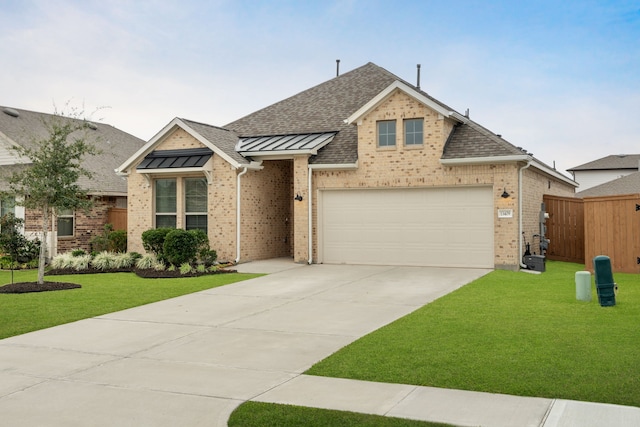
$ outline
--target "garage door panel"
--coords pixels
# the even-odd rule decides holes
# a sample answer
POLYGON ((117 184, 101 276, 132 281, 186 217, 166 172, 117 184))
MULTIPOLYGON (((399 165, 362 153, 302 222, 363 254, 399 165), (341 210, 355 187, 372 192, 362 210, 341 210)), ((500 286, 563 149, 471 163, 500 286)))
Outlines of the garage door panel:
POLYGON ((323 191, 321 205, 322 261, 329 263, 392 264, 403 265, 464 266, 487 268, 493 267, 493 209, 492 189, 488 187, 468 188, 393 189, 385 190, 337 190, 323 191))

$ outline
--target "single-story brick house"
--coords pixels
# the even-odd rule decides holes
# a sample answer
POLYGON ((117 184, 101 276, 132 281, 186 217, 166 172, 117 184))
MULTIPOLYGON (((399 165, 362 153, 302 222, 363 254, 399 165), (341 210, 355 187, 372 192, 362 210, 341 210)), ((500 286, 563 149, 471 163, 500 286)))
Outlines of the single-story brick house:
MULTIPOLYGON (((98 122, 90 122, 87 135, 88 141, 94 143, 101 151, 100 155, 86 157, 82 165, 93 173, 92 179, 82 177, 79 183, 94 200, 94 207, 88 213, 82 210, 57 212, 52 223, 51 234, 48 239, 50 256, 78 248, 89 251, 89 241, 95 236, 102 233, 111 213, 119 209, 124 213, 127 203, 127 184, 125 180, 114 173, 114 169, 144 145, 145 141, 109 125, 98 122)), ((36 141, 46 139, 50 132, 50 123, 54 120, 78 120, 49 114, 14 108, 0 106, 0 193, 7 188, 3 178, 17 168, 28 167, 30 160, 18 157, 10 146, 29 146, 36 141)), ((0 215, 12 212, 18 217, 25 220, 25 234, 29 237, 35 237, 36 233, 41 230, 41 218, 38 212, 21 207, 13 197, 0 197, 0 215)))
POLYGON ((141 233, 147 229, 162 226, 205 229, 220 258, 239 262, 276 257, 291 257, 298 262, 444 266, 516 269, 521 265, 522 235, 538 233, 542 194, 574 195, 576 183, 509 142, 377 65, 369 63, 221 127, 175 118, 117 170, 128 178, 128 227, 129 250, 142 251, 141 233))

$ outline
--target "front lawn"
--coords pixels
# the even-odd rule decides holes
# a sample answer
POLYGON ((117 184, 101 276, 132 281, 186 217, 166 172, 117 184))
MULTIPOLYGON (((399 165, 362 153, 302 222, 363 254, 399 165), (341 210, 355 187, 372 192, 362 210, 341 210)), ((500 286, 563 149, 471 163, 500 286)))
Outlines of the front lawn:
POLYGON ((354 426, 365 427, 445 427, 445 424, 436 423, 389 417, 331 410, 284 405, 253 402, 246 402, 237 408, 232 414, 228 422, 228 427, 263 427, 267 426, 282 427, 297 427, 301 426, 310 427, 350 427, 354 426))
POLYGON ((582 265, 556 262, 547 262, 547 272, 537 275, 521 272, 495 271, 391 324, 366 336, 312 367, 307 374, 490 392, 517 395, 580 400, 640 406, 640 275, 614 274, 620 289, 616 307, 599 307, 594 284, 592 288, 593 299, 591 303, 576 301, 574 272, 584 269, 582 265))
MULTIPOLYGON (((45 276, 46 281, 70 282, 80 284, 83 288, 70 290, 18 294, 0 294, 0 339, 61 324, 105 314, 178 296, 224 285, 260 276, 259 274, 245 274, 235 273, 208 275, 198 277, 167 279, 143 279, 132 273, 104 273, 102 274, 83 274, 63 276, 45 276)), ((14 282, 36 281, 37 270, 21 270, 14 272, 14 282)), ((11 277, 9 271, 0 271, 0 286, 10 283, 11 277)))

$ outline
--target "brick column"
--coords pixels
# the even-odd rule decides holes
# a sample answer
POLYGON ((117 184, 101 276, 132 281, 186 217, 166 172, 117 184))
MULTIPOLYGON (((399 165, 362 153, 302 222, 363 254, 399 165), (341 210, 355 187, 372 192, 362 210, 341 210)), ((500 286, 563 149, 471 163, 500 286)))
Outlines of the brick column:
POLYGON ((309 225, 308 218, 308 203, 309 199, 308 188, 308 155, 294 156, 293 167, 293 197, 301 196, 303 201, 294 200, 293 205, 293 221, 294 233, 293 246, 294 260, 301 263, 308 262, 309 255, 308 250, 309 241, 308 230, 309 225))

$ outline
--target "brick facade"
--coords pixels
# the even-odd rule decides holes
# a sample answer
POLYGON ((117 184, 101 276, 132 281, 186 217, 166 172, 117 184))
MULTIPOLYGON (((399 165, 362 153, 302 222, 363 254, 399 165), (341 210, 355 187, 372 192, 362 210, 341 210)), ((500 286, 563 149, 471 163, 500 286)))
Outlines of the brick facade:
MULTIPOLYGON (((93 207, 86 212, 82 209, 74 211, 74 235, 69 237, 58 237, 53 246, 55 248, 54 254, 68 252, 77 249, 82 249, 88 252, 91 251, 90 241, 94 237, 103 233, 104 227, 108 222, 108 213, 110 209, 117 207, 117 203, 118 197, 106 197, 93 197, 93 207)), ((37 210, 29 209, 25 209, 25 232, 28 234, 37 233, 41 232, 42 218, 40 214, 37 210)), ((57 218, 50 218, 49 231, 53 229, 52 224, 57 218)), ((48 238, 50 246, 51 244, 51 233, 48 238)))
MULTIPOLYGON (((211 161, 212 181, 209 186, 208 231, 211 247, 218 251, 220 260, 234 260, 236 256, 236 197, 238 178, 240 173, 241 233, 240 261, 246 261, 291 255, 297 263, 309 261, 309 197, 312 196, 312 241, 313 261, 318 262, 318 195, 323 190, 353 188, 417 188, 469 186, 484 186, 493 188, 493 201, 496 214, 494 224, 494 255, 496 268, 517 269, 521 259, 519 230, 518 191, 519 170, 527 165, 523 162, 451 166, 441 164, 441 159, 445 143, 456 123, 427 107, 402 91, 396 91, 358 122, 358 164, 355 170, 313 169, 312 194, 308 191, 309 167, 307 155, 297 155, 288 160, 263 160, 262 170, 236 169, 215 153, 211 161), (424 119, 423 144, 416 146, 404 145, 404 119, 424 119), (378 120, 396 120, 396 145, 391 147, 377 147, 377 124, 378 120), (513 218, 497 218, 497 209, 513 209, 513 218), (511 197, 500 197, 505 190, 511 197), (293 200, 299 194, 303 201, 293 200)), ((153 174, 149 174, 150 181, 136 172, 134 165, 128 178, 129 192, 128 218, 129 250, 143 251, 140 237, 143 231, 154 227, 153 174)), ((575 189, 567 183, 530 167, 523 170, 523 227, 527 238, 538 232, 538 217, 543 194, 572 195, 575 189)), ((201 143, 184 130, 178 129, 169 134, 155 149, 162 150, 202 147, 201 143)), ((177 178, 178 194, 177 226, 182 227, 184 218, 181 179, 189 175, 161 175, 177 178)))

